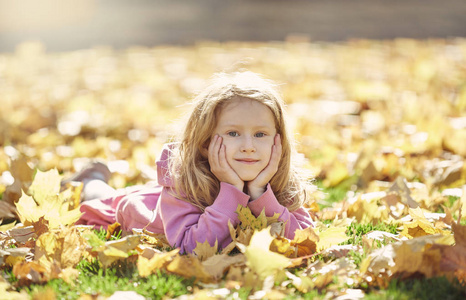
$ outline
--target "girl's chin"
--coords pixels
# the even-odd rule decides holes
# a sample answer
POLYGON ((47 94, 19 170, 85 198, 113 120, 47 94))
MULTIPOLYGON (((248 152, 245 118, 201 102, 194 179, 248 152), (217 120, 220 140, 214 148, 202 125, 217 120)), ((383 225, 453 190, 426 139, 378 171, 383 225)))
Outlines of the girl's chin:
POLYGON ((255 176, 251 175, 247 175, 243 176, 239 175, 240 179, 245 182, 248 182, 254 180, 257 176, 257 174, 253 175, 255 176))

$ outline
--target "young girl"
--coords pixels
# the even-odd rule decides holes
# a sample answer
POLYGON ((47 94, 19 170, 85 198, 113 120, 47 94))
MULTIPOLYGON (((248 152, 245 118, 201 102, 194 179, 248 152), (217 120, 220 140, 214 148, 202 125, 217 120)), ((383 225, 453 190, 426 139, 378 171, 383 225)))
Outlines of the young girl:
POLYGON ((220 249, 231 243, 228 220, 236 227, 239 223, 236 212, 238 205, 247 206, 257 217, 263 209, 268 217, 279 212, 279 220, 285 223, 285 237, 292 239, 296 229, 302 229, 313 225, 311 218, 303 207, 305 183, 301 182, 291 162, 293 149, 290 136, 286 126, 284 104, 272 83, 251 72, 217 75, 209 86, 195 98, 195 104, 180 142, 166 145, 157 163, 158 185, 113 191, 104 183, 109 177, 108 169, 102 164, 95 164, 72 179, 85 182, 84 194, 85 200, 80 208, 83 213, 80 223, 105 226, 118 221, 124 230, 135 228, 145 228, 150 231, 165 234, 170 245, 181 248, 181 252, 192 252, 198 242, 208 241, 213 246, 217 239, 220 249), (99 192, 112 195, 92 200, 87 199, 97 197, 99 192))

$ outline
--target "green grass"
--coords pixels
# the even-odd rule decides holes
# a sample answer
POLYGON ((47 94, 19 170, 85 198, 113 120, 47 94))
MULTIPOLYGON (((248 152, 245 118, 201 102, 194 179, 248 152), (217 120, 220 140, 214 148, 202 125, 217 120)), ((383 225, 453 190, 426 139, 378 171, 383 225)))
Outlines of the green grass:
POLYGON ((356 182, 357 178, 353 176, 347 179, 338 185, 334 187, 326 187, 321 180, 317 180, 313 183, 326 195, 321 204, 319 204, 320 209, 331 206, 334 202, 335 203, 339 202, 345 199, 347 193, 350 189, 352 185, 356 182))
POLYGON ((27 288, 29 294, 32 295, 43 292, 49 287, 55 292, 57 299, 78 299, 82 294, 110 296, 117 291, 134 291, 143 296, 150 299, 160 299, 164 297, 177 297, 189 293, 191 282, 174 275, 172 275, 161 272, 142 278, 134 271, 130 276, 118 276, 122 272, 116 268, 112 268, 105 271, 101 269, 95 274, 91 276, 86 272, 81 272, 74 285, 67 283, 60 279, 55 279, 48 282, 45 286, 37 285, 33 285, 27 288))
POLYGON ((344 244, 362 245, 362 236, 372 231, 383 231, 394 234, 397 234, 397 226, 392 224, 381 223, 375 224, 361 224, 354 222, 349 225, 346 233, 349 238, 344 244))
POLYGON ((422 279, 415 279, 403 281, 395 280, 391 281, 387 289, 373 292, 366 296, 365 299, 370 300, 388 299, 393 300, 421 300, 440 299, 445 300, 466 299, 466 292, 465 288, 460 286, 458 282, 450 282, 446 277, 436 277, 438 278, 422 279))

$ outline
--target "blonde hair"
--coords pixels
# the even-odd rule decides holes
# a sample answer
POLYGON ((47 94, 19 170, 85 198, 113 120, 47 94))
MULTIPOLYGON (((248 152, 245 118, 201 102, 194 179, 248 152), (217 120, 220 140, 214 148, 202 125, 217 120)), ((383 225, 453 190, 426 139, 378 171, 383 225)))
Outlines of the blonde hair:
POLYGON ((219 192, 220 182, 211 171, 207 156, 207 150, 212 134, 212 130, 216 127, 219 111, 229 102, 241 98, 251 99, 265 105, 272 111, 275 121, 276 130, 280 135, 282 142, 282 155, 277 172, 270 181, 271 187, 278 201, 292 211, 302 206, 305 200, 304 186, 291 162, 291 157, 294 150, 294 142, 287 129, 284 107, 284 102, 273 83, 252 72, 237 72, 229 74, 223 73, 216 74, 209 85, 194 99, 194 108, 188 120, 182 137, 179 146, 175 148, 171 162, 170 171, 174 181, 174 196, 189 202, 203 210, 214 202, 219 192))

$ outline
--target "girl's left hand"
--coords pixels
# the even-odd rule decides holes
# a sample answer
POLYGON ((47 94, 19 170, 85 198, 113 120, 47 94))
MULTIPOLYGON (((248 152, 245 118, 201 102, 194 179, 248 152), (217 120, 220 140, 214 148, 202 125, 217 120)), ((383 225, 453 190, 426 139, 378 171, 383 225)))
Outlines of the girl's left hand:
POLYGON ((248 193, 251 198, 251 201, 256 199, 265 192, 266 187, 269 182, 278 170, 280 159, 281 159, 282 151, 281 139, 279 134, 277 134, 274 139, 274 144, 272 148, 271 156, 268 164, 257 176, 254 180, 247 182, 248 193))

